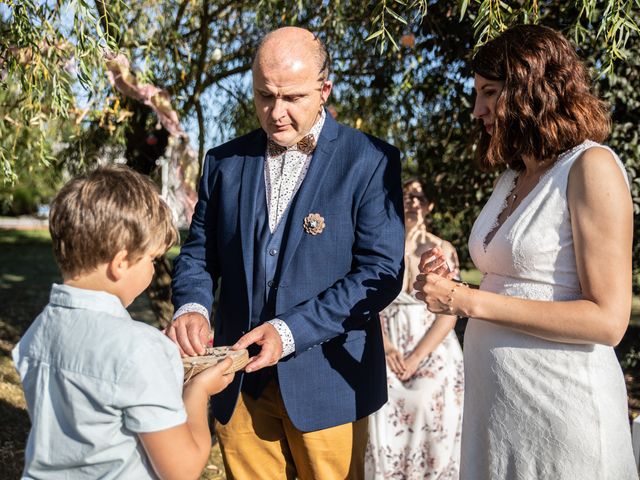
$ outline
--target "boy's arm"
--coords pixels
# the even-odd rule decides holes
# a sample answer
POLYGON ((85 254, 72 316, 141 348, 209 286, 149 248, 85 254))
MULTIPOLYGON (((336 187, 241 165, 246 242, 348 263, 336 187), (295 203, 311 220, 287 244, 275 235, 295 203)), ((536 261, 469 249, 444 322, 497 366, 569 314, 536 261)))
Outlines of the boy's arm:
POLYGON ((172 428, 160 431, 138 434, 156 473, 162 479, 194 479, 200 476, 210 454, 211 444, 211 436, 208 424, 207 404, 210 396, 224 389, 234 378, 233 374, 223 375, 224 371, 231 367, 233 361, 229 357, 215 366, 206 370, 187 383, 183 392, 183 398, 187 415, 187 422, 172 428))

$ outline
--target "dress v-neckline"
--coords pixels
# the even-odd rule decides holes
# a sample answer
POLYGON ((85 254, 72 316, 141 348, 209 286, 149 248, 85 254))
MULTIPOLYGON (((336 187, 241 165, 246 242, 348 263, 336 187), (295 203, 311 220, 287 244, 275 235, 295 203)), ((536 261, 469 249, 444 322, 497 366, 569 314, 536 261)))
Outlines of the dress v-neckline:
POLYGON ((498 223, 501 214, 507 206, 507 200, 510 193, 515 186, 519 173, 513 170, 513 176, 505 192, 499 209, 496 214, 489 230, 486 234, 481 237, 484 250, 486 253, 495 238, 521 207, 526 208, 526 200, 530 198, 556 167, 565 160, 570 157, 577 151, 584 150, 598 144, 588 139, 581 143, 565 151, 558 155, 556 161, 540 177, 536 185, 522 199, 516 208, 504 219, 502 223, 498 223))
POLYGON ((526 208, 527 201, 536 191, 547 177, 553 170, 563 159, 564 154, 557 157, 557 159, 545 172, 541 174, 537 182, 533 187, 521 200, 518 204, 504 219, 501 224, 499 221, 500 217, 508 205, 508 200, 509 196, 515 187, 517 180, 522 172, 515 171, 509 184, 509 188, 505 189, 505 193, 501 205, 502 208, 499 209, 491 228, 484 237, 483 246, 486 252, 496 236, 516 213, 524 204, 526 208))

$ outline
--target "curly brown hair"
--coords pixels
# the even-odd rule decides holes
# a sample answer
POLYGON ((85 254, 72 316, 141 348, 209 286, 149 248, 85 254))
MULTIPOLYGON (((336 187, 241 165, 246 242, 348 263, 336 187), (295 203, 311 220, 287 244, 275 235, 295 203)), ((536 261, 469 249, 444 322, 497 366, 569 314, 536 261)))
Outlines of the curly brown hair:
POLYGON ((507 30, 480 48, 472 61, 472 70, 486 79, 504 81, 504 87, 496 103, 493 135, 481 130, 475 157, 481 166, 488 170, 505 164, 516 170, 524 169, 523 158, 533 158, 541 162, 556 158, 561 153, 589 139, 601 143, 608 137, 610 130, 610 118, 608 105, 591 93, 591 81, 587 70, 570 43, 562 34, 550 28, 537 25, 518 25, 507 30))
POLYGON ((160 197, 156 186, 149 178, 121 165, 101 167, 73 179, 63 186, 52 202, 49 218, 49 226, 55 258, 65 279, 90 272, 101 264, 110 262, 120 250, 126 250, 129 261, 135 263, 147 254, 161 255, 178 241, 179 236, 173 222, 170 209, 160 197))

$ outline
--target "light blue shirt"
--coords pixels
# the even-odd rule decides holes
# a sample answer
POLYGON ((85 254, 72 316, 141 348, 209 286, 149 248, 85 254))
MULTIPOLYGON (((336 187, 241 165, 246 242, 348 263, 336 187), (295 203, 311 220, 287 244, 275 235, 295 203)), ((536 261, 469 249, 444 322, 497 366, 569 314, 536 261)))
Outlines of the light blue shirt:
POLYGON ((133 320, 116 296, 106 293, 53 284, 50 302, 32 324, 13 351, 13 359, 22 381, 32 426, 27 443, 23 479, 49 478, 132 479, 156 478, 136 433, 160 431, 185 423, 186 417, 182 396, 183 368, 177 346, 155 328, 133 320))

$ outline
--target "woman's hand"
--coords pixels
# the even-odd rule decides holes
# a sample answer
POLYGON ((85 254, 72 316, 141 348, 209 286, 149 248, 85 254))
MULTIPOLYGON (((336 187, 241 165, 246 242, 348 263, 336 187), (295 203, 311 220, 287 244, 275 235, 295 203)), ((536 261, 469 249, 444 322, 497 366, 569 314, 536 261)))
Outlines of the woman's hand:
POLYGON ((466 314, 463 307, 470 289, 462 284, 447 279, 436 273, 422 273, 417 276, 413 287, 417 292, 415 296, 426 303, 428 309, 431 313, 466 316, 466 314))
POLYGON ((441 248, 437 247, 433 247, 422 254, 419 265, 419 269, 421 273, 425 273, 435 274, 445 278, 450 279, 454 277, 455 273, 450 270, 443 252, 441 248))
POLYGON ((387 364, 393 373, 395 373, 399 379, 404 372, 406 368, 404 359, 400 352, 396 348, 392 347, 385 350, 387 364))
POLYGON ((405 371, 398 377, 402 382, 407 381, 412 378, 415 374, 423 358, 421 358, 413 352, 404 359, 405 371))

